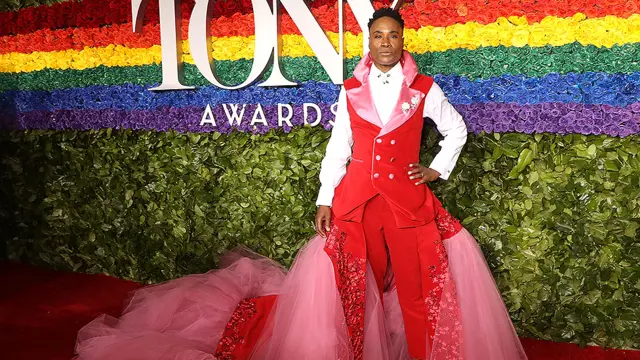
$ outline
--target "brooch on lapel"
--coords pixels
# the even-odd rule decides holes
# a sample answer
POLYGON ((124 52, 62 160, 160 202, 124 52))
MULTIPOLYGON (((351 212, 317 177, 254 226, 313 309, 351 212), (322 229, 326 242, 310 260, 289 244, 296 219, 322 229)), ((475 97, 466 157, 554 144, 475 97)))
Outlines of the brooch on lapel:
POLYGON ((420 95, 414 95, 411 100, 411 104, 407 103, 409 102, 404 102, 401 107, 403 112, 405 115, 408 114, 411 109, 415 109, 418 105, 420 100, 420 95))

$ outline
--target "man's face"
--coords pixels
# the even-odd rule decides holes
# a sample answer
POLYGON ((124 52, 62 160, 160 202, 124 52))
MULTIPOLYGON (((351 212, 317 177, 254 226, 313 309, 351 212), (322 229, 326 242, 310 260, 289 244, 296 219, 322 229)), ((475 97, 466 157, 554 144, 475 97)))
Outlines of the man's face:
POLYGON ((389 17, 382 17, 374 22, 370 29, 369 49, 375 65, 381 70, 386 71, 390 69, 401 59, 404 45, 403 33, 403 29, 397 21, 389 17))

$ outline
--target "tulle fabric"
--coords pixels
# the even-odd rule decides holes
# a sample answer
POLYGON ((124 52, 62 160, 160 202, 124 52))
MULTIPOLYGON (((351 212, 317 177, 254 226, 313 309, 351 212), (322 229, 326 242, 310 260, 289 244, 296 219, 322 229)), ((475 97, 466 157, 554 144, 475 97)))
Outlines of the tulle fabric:
MULTIPOLYGON (((269 360, 299 359, 304 360, 343 360, 354 359, 331 261, 324 251, 324 238, 314 237, 299 253, 289 273, 272 261, 247 251, 230 253, 225 268, 204 274, 190 276, 140 290, 136 293, 121 319, 103 316, 84 327, 79 334, 77 344, 78 360, 128 359, 145 360, 213 360, 226 325, 236 306, 242 299, 277 294, 277 299, 270 311, 263 330, 254 344, 241 344, 254 348, 250 359, 269 360)), ((450 275, 444 286, 435 338, 427 352, 432 360, 462 359, 467 360, 514 360, 526 358, 490 271, 478 246, 472 236, 464 229, 445 242, 449 259, 450 275)), ((409 360, 403 322, 392 274, 388 278, 382 302, 375 285, 366 287, 364 360, 409 360)), ((367 284, 375 284, 371 269, 367 268, 367 284)))
MULTIPOLYGON (((333 264, 324 250, 325 240, 320 237, 314 237, 308 246, 302 249, 287 278, 263 333, 252 355, 252 359, 278 360, 282 359, 325 360, 337 359, 344 360, 353 359, 348 333, 340 296, 336 284, 333 264)), ((408 359, 403 323, 395 286, 391 277, 385 298, 391 305, 386 312, 375 285, 366 287, 364 359, 383 360, 408 359)), ((371 268, 367 266, 367 283, 375 284, 374 276, 371 268)))
POLYGON ((100 316, 80 330, 76 344, 77 360, 152 360, 211 360, 231 315, 240 301, 245 298, 277 294, 282 286, 285 278, 285 269, 269 259, 252 254, 247 250, 242 249, 228 254, 222 261, 224 268, 203 274, 191 275, 161 284, 147 287, 136 291, 119 319, 105 315, 100 316))
POLYGON ((302 360, 350 359, 350 345, 347 329, 331 261, 324 251, 324 239, 315 236, 299 253, 283 285, 269 319, 252 355, 253 359, 298 359, 302 360))
POLYGON ((464 228, 451 238, 444 241, 448 256, 450 271, 454 280, 461 314, 463 334, 463 358, 471 360, 489 359, 494 360, 503 360, 526 359, 526 356, 512 323, 494 279, 481 250, 473 236, 464 228))

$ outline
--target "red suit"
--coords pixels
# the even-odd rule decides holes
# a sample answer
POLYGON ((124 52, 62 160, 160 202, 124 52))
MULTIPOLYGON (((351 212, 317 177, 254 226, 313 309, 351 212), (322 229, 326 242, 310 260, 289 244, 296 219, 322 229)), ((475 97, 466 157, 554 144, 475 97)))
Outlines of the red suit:
MULTIPOLYGON (((350 96, 352 92, 366 92, 361 83, 352 77, 345 82, 348 98, 348 110, 350 115, 354 141, 352 159, 345 176, 336 190, 333 205, 333 212, 340 220, 361 222, 365 203, 376 195, 381 194, 391 207, 398 227, 402 228, 420 226, 433 221, 434 213, 431 205, 433 196, 427 186, 416 186, 407 174, 411 163, 418 163, 423 123, 422 112, 423 103, 421 102, 408 112, 404 113, 400 110, 396 114, 396 127, 383 132, 382 128, 359 115, 350 96)), ((418 74, 406 93, 422 100, 431 88, 434 79, 418 74)))
MULTIPOLYGON (((334 230, 343 233, 343 251, 360 260, 350 265, 357 264, 360 275, 365 272, 365 257, 371 266, 381 295, 388 266, 387 247, 393 268, 404 321, 410 354, 416 358, 426 359, 427 339, 434 337, 436 316, 434 308, 440 301, 443 273, 446 269, 446 254, 435 222, 434 195, 426 185, 417 185, 408 176, 409 164, 418 163, 422 131, 424 99, 431 88, 434 79, 416 73, 415 69, 409 69, 396 106, 388 123, 382 127, 374 111, 370 111, 372 104, 367 99, 369 92, 367 85, 353 77, 345 82, 347 101, 354 141, 352 158, 345 176, 336 189, 333 202, 334 230)), ((354 289, 342 286, 344 304, 355 353, 362 345, 361 332, 364 318, 350 308, 361 306, 354 303, 365 299, 353 299, 354 289)), ((339 258, 328 242, 327 251, 334 261, 338 283, 350 283, 358 275, 344 270, 353 266, 345 266, 343 257, 339 258)))

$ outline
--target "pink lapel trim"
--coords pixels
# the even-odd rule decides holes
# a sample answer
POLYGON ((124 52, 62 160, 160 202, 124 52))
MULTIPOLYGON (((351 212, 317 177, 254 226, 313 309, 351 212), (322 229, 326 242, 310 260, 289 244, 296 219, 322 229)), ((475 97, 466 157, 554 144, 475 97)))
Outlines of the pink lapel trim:
POLYGON ((369 53, 368 53, 358 64, 354 70, 354 78, 359 81, 361 85, 346 91, 346 93, 351 105, 359 116, 363 119, 380 128, 384 127, 383 126, 376 108, 373 102, 371 94, 370 84, 368 80, 369 75, 373 61, 369 53))
POLYGON ((361 86, 347 90, 346 93, 351 105, 360 117, 381 129, 379 136, 384 135, 396 129, 409 119, 415 112, 422 100, 426 95, 417 90, 410 88, 418 73, 417 65, 409 52, 403 50, 403 55, 400 61, 402 66, 404 79, 397 103, 393 111, 387 124, 383 126, 372 99, 369 81, 368 82, 369 74, 373 65, 373 60, 369 52, 359 63, 354 70, 354 78, 360 82, 361 86), (414 98, 418 101, 406 114, 402 109, 402 104, 406 102, 411 105, 414 98))
POLYGON ((418 69, 416 64, 409 52, 404 51, 401 61, 403 71, 405 78, 401 88, 397 103, 387 123, 381 130, 379 137, 387 134, 401 126, 413 116, 426 95, 420 91, 410 87, 418 74, 418 69), (403 110, 403 103, 408 110, 403 110))

